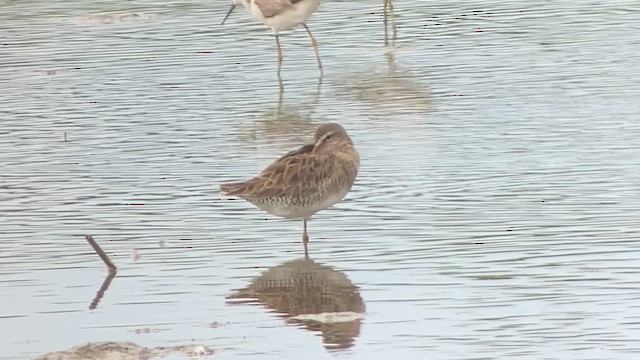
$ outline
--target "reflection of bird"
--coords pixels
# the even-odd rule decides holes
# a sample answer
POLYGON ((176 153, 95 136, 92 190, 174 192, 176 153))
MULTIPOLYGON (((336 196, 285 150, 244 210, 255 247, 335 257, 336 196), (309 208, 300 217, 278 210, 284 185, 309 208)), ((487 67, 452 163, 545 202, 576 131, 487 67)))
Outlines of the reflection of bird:
POLYGON ((272 268, 253 280, 247 288, 236 291, 228 297, 230 303, 249 304, 258 303, 275 312, 286 319, 289 324, 301 325, 309 330, 320 332, 327 349, 346 349, 353 345, 354 340, 359 334, 362 315, 365 310, 365 305, 355 285, 347 278, 345 274, 330 267, 316 263, 309 259, 300 259, 287 262, 272 268))
POLYGON ((422 114, 433 111, 430 90, 419 82, 419 78, 413 72, 398 70, 394 55, 387 51, 387 69, 385 73, 374 73, 367 71, 349 74, 341 77, 343 81, 334 85, 337 90, 338 94, 354 97, 358 100, 368 104, 373 108, 376 114, 387 113, 397 114, 401 112, 422 114))
MULTIPOLYGON (((244 141, 257 141, 281 149, 286 149, 290 147, 292 143, 299 143, 305 141, 304 134, 308 133, 315 130, 317 126, 312 123, 312 115, 320 98, 322 82, 322 78, 320 78, 317 84, 315 92, 311 101, 304 101, 298 97, 293 100, 291 104, 287 104, 284 100, 284 87, 281 83, 276 107, 265 111, 257 111, 250 124, 242 127, 243 132, 241 136, 244 141)), ((296 91, 296 95, 300 95, 300 91, 296 91)))
POLYGON ((258 176, 246 181, 219 185, 224 195, 237 196, 272 214, 291 219, 303 219, 303 242, 306 255, 309 238, 307 234, 307 220, 314 214, 333 205, 346 196, 355 181, 359 167, 359 156, 349 136, 342 126, 336 123, 328 123, 317 128, 313 144, 309 144, 288 153, 268 166, 258 176))
POLYGON ((393 34, 392 41, 395 41, 397 35, 394 15, 393 11, 393 7, 392 0, 383 0, 383 15, 384 31, 385 43, 387 46, 389 41, 388 36, 388 23, 390 18, 393 34))
POLYGON ((271 28, 274 33, 278 52, 278 64, 277 73, 279 77, 282 61, 282 52, 279 40, 278 32, 289 29, 297 25, 302 24, 311 39, 311 44, 314 49, 318 65, 319 70, 322 76, 322 66, 319 55, 317 42, 305 22, 318 7, 321 0, 232 0, 234 1, 229 11, 221 23, 223 24, 234 9, 237 4, 242 4, 254 18, 271 28))

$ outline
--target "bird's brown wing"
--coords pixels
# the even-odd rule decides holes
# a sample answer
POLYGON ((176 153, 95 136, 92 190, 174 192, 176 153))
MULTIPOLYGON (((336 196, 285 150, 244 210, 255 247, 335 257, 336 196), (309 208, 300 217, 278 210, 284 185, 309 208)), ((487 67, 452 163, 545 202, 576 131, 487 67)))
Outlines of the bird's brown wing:
POLYGON ((264 169, 259 176, 241 183, 221 185, 222 190, 229 195, 235 195, 249 199, 261 199, 279 197, 297 197, 310 191, 321 185, 322 179, 332 172, 333 162, 326 158, 326 155, 312 153, 313 145, 306 145, 300 149, 290 152, 274 162, 264 169))
POLYGON ((298 156, 312 152, 314 148, 314 144, 309 144, 303 146, 296 150, 291 151, 287 153, 271 164, 266 168, 263 171, 263 173, 268 170, 273 166, 283 161, 285 161, 286 158, 291 157, 298 156))

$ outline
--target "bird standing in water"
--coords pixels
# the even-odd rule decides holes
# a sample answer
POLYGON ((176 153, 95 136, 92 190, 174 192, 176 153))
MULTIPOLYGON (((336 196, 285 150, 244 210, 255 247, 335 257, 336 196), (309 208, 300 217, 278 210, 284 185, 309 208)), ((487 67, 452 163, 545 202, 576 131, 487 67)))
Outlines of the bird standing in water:
POLYGON ((303 220, 303 231, 302 238, 306 257, 308 254, 307 246, 309 239, 307 232, 307 222, 313 214, 329 207, 343 199, 350 190, 356 178, 360 163, 359 156, 350 137, 342 126, 336 123, 330 123, 319 126, 315 133, 314 142, 286 154, 265 168, 258 176, 246 181, 219 185, 223 195, 241 197, 259 208, 279 217, 303 220))
MULTIPOLYGON (((278 33, 280 31, 289 29, 297 25, 302 24, 307 32, 311 40, 311 44, 314 49, 320 73, 322 77, 322 66, 319 54, 317 42, 308 27, 305 23, 317 8, 320 4, 320 0, 233 0, 231 7, 222 22, 222 26, 226 20, 238 4, 242 4, 254 18, 271 28, 274 33, 278 52, 278 64, 277 73, 279 78, 283 58, 278 33)), ((391 0, 384 0, 385 2, 391 0)))

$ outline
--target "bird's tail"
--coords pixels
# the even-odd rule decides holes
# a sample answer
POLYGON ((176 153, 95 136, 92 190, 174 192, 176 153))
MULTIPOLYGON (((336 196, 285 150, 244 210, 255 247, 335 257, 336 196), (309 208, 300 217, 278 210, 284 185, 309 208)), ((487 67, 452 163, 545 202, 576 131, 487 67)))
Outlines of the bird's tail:
POLYGON ((239 182, 237 183, 230 183, 220 184, 220 195, 225 196, 229 196, 233 197, 236 196, 240 196, 246 186, 246 182, 239 182))

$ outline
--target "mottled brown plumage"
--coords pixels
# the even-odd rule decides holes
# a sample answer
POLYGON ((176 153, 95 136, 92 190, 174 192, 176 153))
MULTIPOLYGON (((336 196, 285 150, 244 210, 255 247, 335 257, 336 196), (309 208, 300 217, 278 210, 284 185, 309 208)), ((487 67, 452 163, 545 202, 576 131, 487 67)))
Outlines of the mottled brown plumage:
POLYGON ((359 164, 359 156, 350 138, 342 126, 336 123, 321 125, 316 131, 313 144, 309 144, 286 154, 265 168, 258 176, 243 182, 222 184, 220 188, 224 195, 241 197, 258 207, 272 214, 287 218, 304 220, 303 240, 306 252, 308 237, 306 231, 307 220, 316 212, 329 207, 342 199, 350 190, 357 175, 359 164))

